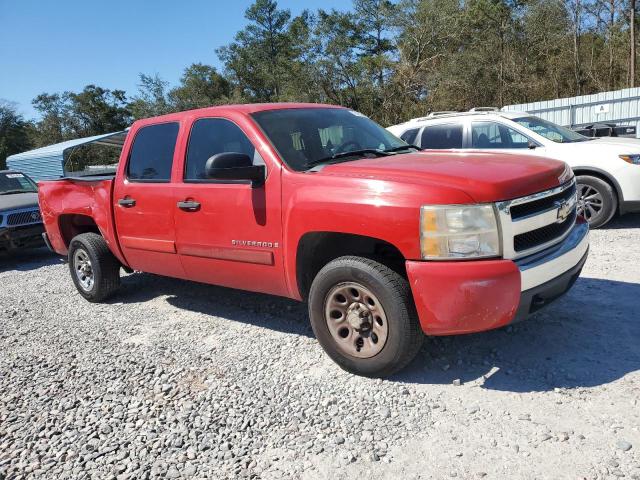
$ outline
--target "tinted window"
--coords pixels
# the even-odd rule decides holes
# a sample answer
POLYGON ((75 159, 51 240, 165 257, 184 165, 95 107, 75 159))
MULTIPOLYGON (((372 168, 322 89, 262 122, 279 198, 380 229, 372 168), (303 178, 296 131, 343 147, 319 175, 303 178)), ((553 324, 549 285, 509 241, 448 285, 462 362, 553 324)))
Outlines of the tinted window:
POLYGON ((493 122, 474 122, 472 125, 472 147, 481 149, 502 148, 528 148, 529 144, 529 139, 525 136, 515 130, 504 125, 493 122))
POLYGON ((529 129, 557 143, 566 143, 588 141, 591 139, 566 128, 534 116, 530 117, 515 118, 514 121, 528 129, 529 129))
POLYGON ((299 171, 309 169, 315 162, 332 161, 333 156, 340 155, 339 161, 347 161, 356 160, 367 155, 357 152, 364 149, 373 150, 403 149, 407 144, 362 114, 351 110, 336 108, 293 108, 257 112, 252 115, 277 150, 281 158, 292 168, 299 171), (351 157, 350 152, 355 152, 351 157))
POLYGON ((426 149, 451 149, 462 148, 463 128, 461 124, 444 124, 440 125, 437 125, 425 127, 421 136, 421 148, 426 149))
POLYGON ((134 181, 154 181, 161 182, 170 180, 174 151, 179 128, 178 123, 166 123, 141 128, 135 137, 131 151, 127 168, 127 177, 134 181))
POLYGON ((417 127, 416 129, 412 129, 408 130, 401 135, 400 138, 406 142, 412 145, 415 141, 419 130, 417 127))
POLYGON ((230 152, 247 154, 257 164, 263 163, 261 158, 250 141, 238 126, 227 120, 210 118, 197 120, 194 124, 191 131, 187 153, 185 176, 185 180, 201 180, 206 179, 205 168, 207 160, 212 156, 219 153, 230 152))

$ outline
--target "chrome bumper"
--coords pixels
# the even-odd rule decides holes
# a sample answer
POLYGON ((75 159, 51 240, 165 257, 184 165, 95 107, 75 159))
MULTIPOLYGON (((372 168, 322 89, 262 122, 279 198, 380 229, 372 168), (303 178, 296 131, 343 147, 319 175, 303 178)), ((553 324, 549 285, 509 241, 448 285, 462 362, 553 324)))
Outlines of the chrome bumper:
POLYGON ((516 261, 521 274, 521 292, 526 291, 548 282, 570 270, 580 263, 589 249, 588 223, 577 223, 561 243, 538 253, 516 261))

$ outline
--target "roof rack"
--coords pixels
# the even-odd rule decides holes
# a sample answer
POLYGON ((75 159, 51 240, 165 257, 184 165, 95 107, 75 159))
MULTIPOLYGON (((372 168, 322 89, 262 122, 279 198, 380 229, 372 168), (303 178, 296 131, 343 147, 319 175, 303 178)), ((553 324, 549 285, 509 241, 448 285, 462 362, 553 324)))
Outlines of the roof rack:
POLYGON ((452 115, 460 114, 460 112, 454 111, 435 111, 437 112, 432 112, 430 113, 426 116, 413 118, 404 123, 407 123, 418 122, 437 117, 439 116, 452 115))
POLYGON ((448 115, 460 113, 461 112, 451 111, 435 111, 437 112, 432 112, 425 118, 432 118, 445 115, 448 115))
POLYGON ((470 108, 469 112, 491 112, 497 111, 501 110, 497 107, 475 107, 471 109, 470 108))
POLYGON ((460 112, 454 111, 435 111, 437 112, 432 112, 430 113, 426 116, 421 117, 413 118, 404 123, 407 123, 418 122, 437 117, 439 116, 452 115, 460 114, 460 112))

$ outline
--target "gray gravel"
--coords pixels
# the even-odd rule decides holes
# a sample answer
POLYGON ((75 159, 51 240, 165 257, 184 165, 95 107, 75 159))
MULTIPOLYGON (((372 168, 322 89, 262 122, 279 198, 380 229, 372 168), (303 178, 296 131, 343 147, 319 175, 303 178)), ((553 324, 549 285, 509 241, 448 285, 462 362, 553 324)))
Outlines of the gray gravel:
POLYGON ((428 340, 416 361, 402 373, 386 381, 359 378, 343 372, 325 356, 313 338, 304 306, 288 300, 140 274, 126 276, 122 292, 108 305, 89 305, 75 292, 64 263, 43 250, 0 258, 0 478, 138 479, 151 478, 449 478, 640 478, 640 216, 628 216, 604 230, 593 232, 591 255, 585 270, 570 294, 525 323, 482 334, 428 340))

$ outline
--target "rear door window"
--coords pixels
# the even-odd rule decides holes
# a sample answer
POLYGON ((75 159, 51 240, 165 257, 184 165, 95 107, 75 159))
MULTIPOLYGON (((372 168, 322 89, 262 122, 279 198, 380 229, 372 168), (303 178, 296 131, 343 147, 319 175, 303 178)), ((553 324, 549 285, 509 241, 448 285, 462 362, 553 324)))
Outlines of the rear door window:
POLYGON ((175 147, 179 129, 179 123, 165 123, 143 127, 138 131, 132 145, 126 172, 128 179, 133 182, 169 182, 171 178, 171 172, 175 147))
POLYGON ((529 148, 529 141, 528 137, 513 129, 504 125, 494 122, 473 122, 472 127, 472 147, 482 149, 506 149, 529 148))
POLYGON ((428 126, 423 129, 420 141, 420 147, 424 149, 460 149, 463 145, 463 125, 458 123, 452 123, 450 124, 444 124, 428 126))

